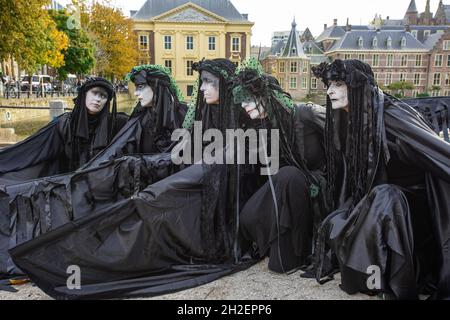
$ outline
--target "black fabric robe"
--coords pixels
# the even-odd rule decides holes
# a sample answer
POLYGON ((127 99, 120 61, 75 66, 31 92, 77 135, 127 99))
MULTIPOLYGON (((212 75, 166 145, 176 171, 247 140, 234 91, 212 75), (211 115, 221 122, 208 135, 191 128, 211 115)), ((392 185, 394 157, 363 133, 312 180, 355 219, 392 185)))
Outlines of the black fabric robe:
POLYGON ((327 240, 336 255, 342 275, 342 287, 347 293, 366 292, 388 292, 398 299, 417 299, 419 294, 432 294, 434 298, 449 298, 450 292, 450 144, 440 139, 418 113, 409 107, 386 96, 384 116, 387 146, 391 156, 388 164, 383 160, 384 155, 380 159, 373 189, 350 211, 344 206, 329 216, 323 224, 327 240), (381 271, 381 287, 369 290, 367 283, 370 266, 378 266, 381 271))
MULTIPOLYGON (((148 295, 159 295, 193 287, 215 280, 220 277, 249 267, 257 261, 249 256, 220 256, 211 259, 209 245, 202 236, 204 232, 202 210, 204 190, 210 184, 204 179, 222 171, 217 165, 195 165, 174 174, 169 169, 169 177, 149 185, 144 190, 136 188, 137 192, 128 198, 122 196, 121 188, 131 186, 129 180, 150 170, 159 161, 141 163, 139 172, 126 161, 136 162, 135 156, 129 156, 104 164, 106 171, 99 172, 102 165, 93 171, 95 178, 91 179, 86 178, 86 173, 79 172, 79 176, 70 189, 72 199, 83 198, 76 190, 89 198, 90 205, 79 205, 77 210, 90 213, 10 250, 14 263, 47 293, 56 298, 78 299, 85 298, 111 298, 148 295), (67 267, 77 263, 82 269, 81 290, 73 291, 66 289, 67 267), (123 166, 118 166, 116 161, 124 161, 123 166), (129 168, 122 172, 121 167, 129 168)), ((218 217, 213 215, 212 225, 208 228, 212 238, 217 237, 218 217)), ((50 203, 59 203, 45 190, 42 198, 49 194, 50 203)), ((224 238, 233 238, 229 229, 224 238)), ((217 206, 225 199, 218 199, 217 206)), ((63 186, 61 190, 69 190, 63 186)), ((54 209, 47 211, 52 214, 54 209)))
MULTIPOLYGON (((17 183, 24 181, 66 173, 78 169, 78 167, 72 167, 72 156, 70 150, 68 141, 73 141, 72 132, 69 124, 71 113, 66 113, 51 122, 46 126, 33 135, 21 142, 0 151, 0 185, 5 185, 17 183)), ((101 119, 98 119, 97 124, 92 127, 88 125, 89 137, 84 143, 80 145, 80 152, 76 155, 77 159, 73 162, 77 163, 81 166, 85 164, 109 144, 109 140, 104 138, 109 134, 105 131, 109 128, 101 125, 102 117, 110 117, 107 113, 100 115, 101 119)), ((113 131, 113 135, 119 132, 129 118, 126 114, 118 113, 113 131)))
MULTIPOLYGON (((303 266, 309 263, 308 259, 312 253, 312 248, 315 219, 319 220, 322 218, 314 216, 313 205, 310 195, 310 188, 304 175, 301 170, 285 163, 277 174, 272 177, 273 191, 270 182, 266 182, 247 202, 242 210, 240 218, 241 231, 244 250, 250 247, 257 257, 269 256, 269 269, 276 272, 284 273, 303 266)), ((315 177, 323 181, 325 161, 323 138, 325 122, 325 108, 309 104, 296 107, 295 119, 295 151, 299 154, 315 177)))

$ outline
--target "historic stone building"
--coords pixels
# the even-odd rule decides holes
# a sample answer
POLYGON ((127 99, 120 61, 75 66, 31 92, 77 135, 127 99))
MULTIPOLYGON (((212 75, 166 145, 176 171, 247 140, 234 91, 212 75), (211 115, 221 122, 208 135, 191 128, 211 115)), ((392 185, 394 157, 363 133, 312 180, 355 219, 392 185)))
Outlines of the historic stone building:
POLYGON ((192 71, 192 64, 196 61, 203 59, 226 58, 238 63, 251 54, 251 31, 253 23, 249 21, 247 15, 239 13, 230 0, 147 0, 140 10, 132 13, 141 53, 140 64, 160 64, 170 68, 184 95, 188 97, 192 95, 193 86, 198 74, 192 71))
POLYGON ((271 74, 278 79, 282 88, 292 96, 296 100, 303 100, 310 92, 309 88, 311 79, 310 64, 311 59, 305 54, 303 44, 300 40, 300 36, 296 28, 297 25, 294 19, 288 39, 286 40, 281 39, 275 46, 267 57, 262 61, 265 71, 271 74))

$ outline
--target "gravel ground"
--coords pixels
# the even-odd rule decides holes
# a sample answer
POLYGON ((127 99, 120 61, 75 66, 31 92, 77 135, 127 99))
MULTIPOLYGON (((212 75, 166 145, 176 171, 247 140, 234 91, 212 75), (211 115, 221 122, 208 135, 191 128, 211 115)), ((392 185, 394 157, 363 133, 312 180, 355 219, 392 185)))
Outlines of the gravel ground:
MULTIPOLYGON (((360 300, 379 299, 361 294, 351 296, 339 289, 340 278, 338 274, 335 280, 321 286, 313 279, 306 279, 300 278, 301 271, 290 275, 281 275, 269 271, 267 267, 267 259, 249 269, 196 288, 168 295, 151 298, 142 298, 136 300, 360 300)), ((13 293, 0 291, 0 300, 46 300, 53 299, 31 284, 20 285, 15 287, 19 292, 13 293)))

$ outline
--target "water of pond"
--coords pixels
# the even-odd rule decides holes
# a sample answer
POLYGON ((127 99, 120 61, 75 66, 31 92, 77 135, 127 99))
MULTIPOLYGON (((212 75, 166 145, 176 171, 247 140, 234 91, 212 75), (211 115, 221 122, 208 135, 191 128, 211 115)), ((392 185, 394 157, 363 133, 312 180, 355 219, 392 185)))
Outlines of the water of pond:
MULTIPOLYGON (((14 128, 17 138, 17 142, 22 140, 33 134, 46 125, 50 121, 50 117, 44 117, 44 118, 13 122, 14 123, 2 124, 0 127, 3 128, 14 128)), ((129 100, 121 101, 118 105, 118 112, 124 112, 129 115, 130 115, 136 103, 136 100, 133 99, 129 100)), ((22 111, 26 113, 26 110, 22 111)))

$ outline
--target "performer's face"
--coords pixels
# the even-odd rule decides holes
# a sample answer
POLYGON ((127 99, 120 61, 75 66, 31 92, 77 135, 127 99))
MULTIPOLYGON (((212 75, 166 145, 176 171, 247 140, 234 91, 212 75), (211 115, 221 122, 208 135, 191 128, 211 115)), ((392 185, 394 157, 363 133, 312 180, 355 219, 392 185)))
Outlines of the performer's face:
POLYGON ((104 88, 100 87, 94 87, 89 90, 86 94, 86 102, 85 100, 87 110, 89 114, 93 115, 97 114, 101 112, 105 106, 108 99, 108 95, 106 90, 104 88))
POLYGON ((348 88, 344 81, 331 81, 327 93, 331 101, 333 110, 334 109, 341 109, 348 108, 348 88))
POLYGON ((202 71, 201 74, 201 78, 202 84, 200 90, 203 92, 204 98, 207 104, 219 104, 219 82, 220 82, 219 78, 207 71, 202 71))
POLYGON ((251 100, 244 101, 241 105, 245 110, 248 115, 252 120, 257 119, 263 119, 267 117, 265 110, 260 102, 257 103, 256 99, 249 99, 251 100))
POLYGON ((153 102, 154 94, 153 89, 147 84, 137 84, 136 87, 135 95, 138 99, 142 107, 148 107, 152 106, 153 102))

